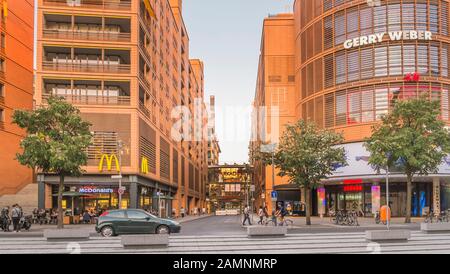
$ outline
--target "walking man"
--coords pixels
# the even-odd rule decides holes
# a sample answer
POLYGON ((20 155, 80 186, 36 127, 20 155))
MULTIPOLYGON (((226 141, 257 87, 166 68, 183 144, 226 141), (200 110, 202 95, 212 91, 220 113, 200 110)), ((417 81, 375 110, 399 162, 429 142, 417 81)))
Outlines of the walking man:
POLYGON ((258 224, 259 224, 263 225, 263 221, 265 214, 265 213, 262 206, 260 206, 258 211, 258 215, 260 219, 258 222, 258 224))
POLYGON ((11 214, 13 224, 13 228, 15 232, 20 232, 20 228, 19 224, 20 220, 22 213, 21 215, 21 210, 17 203, 13 207, 11 214))
POLYGON ((250 209, 248 205, 246 205, 244 209, 244 216, 243 225, 244 227, 247 219, 249 224, 251 227, 252 223, 251 225, 250 214, 250 209))

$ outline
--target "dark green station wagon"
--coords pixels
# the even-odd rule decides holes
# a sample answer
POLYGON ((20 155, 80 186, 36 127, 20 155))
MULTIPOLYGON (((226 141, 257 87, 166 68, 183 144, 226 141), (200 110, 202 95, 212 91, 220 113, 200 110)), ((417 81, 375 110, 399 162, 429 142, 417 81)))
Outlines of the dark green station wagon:
POLYGON ((125 234, 157 234, 180 233, 181 227, 178 222, 171 220, 157 217, 143 210, 135 209, 128 209, 126 210, 113 210, 104 212, 97 220, 96 231, 105 237, 110 237, 125 234))

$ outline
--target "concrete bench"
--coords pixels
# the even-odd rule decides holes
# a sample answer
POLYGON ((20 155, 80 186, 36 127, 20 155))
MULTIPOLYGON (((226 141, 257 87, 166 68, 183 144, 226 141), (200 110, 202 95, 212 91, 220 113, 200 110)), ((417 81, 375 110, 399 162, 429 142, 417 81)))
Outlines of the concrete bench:
POLYGON ((141 235, 122 235, 121 238, 121 243, 124 248, 138 249, 141 248, 149 248, 168 247, 169 243, 169 235, 167 234, 145 234, 141 235))
POLYGON ((443 222, 441 223, 421 223, 421 231, 425 232, 426 233, 431 233, 436 232, 434 233, 443 232, 450 232, 450 222, 443 222))
POLYGON ((372 241, 375 242, 386 242, 403 241, 407 241, 410 239, 411 235, 411 231, 409 230, 373 230, 369 231, 366 231, 366 240, 372 241))
POLYGON ((81 229, 48 229, 44 230, 44 237, 48 241, 85 241, 89 240, 90 235, 90 231, 89 230, 81 229))
POLYGON ((249 226, 251 227, 247 227, 247 233, 249 237, 271 237, 269 236, 278 237, 282 237, 286 236, 287 232, 287 227, 285 226, 249 226))

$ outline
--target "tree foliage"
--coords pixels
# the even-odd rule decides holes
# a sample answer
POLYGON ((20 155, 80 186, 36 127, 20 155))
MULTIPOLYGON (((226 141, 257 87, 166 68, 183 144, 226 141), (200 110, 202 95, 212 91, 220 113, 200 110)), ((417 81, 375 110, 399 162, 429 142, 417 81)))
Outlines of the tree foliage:
MULTIPOLYGON (((17 154, 17 159, 21 164, 40 171, 44 173, 53 173, 59 175, 60 179, 60 195, 59 199, 62 199, 64 176, 80 176, 82 172, 81 166, 87 165, 87 147, 90 145, 92 136, 89 130, 90 123, 84 121, 80 116, 79 110, 59 97, 50 97, 47 102, 47 106, 41 107, 33 111, 24 111, 18 110, 13 113, 13 122, 21 128, 26 129, 27 135, 21 142, 22 153, 17 154)), ((62 213, 62 209, 59 204, 59 213, 62 213)), ((59 223, 62 224, 62 216, 59 223)))

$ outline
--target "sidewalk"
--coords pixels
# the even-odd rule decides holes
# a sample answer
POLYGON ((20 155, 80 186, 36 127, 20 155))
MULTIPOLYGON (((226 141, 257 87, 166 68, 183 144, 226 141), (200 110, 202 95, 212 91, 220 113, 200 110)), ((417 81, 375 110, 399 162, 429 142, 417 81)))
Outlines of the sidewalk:
MULTIPOLYGON (((6 232, 0 231, 0 238, 5 237, 43 237, 43 231, 46 229, 55 229, 57 225, 45 225, 33 224, 28 232, 24 230, 18 233, 12 232, 6 232)), ((75 229, 86 230, 90 232, 91 236, 96 236, 100 235, 95 231, 95 224, 74 224, 72 225, 64 225, 64 229, 75 229)), ((180 224, 205 218, 212 216, 210 213, 205 215, 195 216, 187 216, 183 218, 177 218, 171 219, 180 223, 180 224)), ((12 231, 12 226, 10 228, 12 231)))

